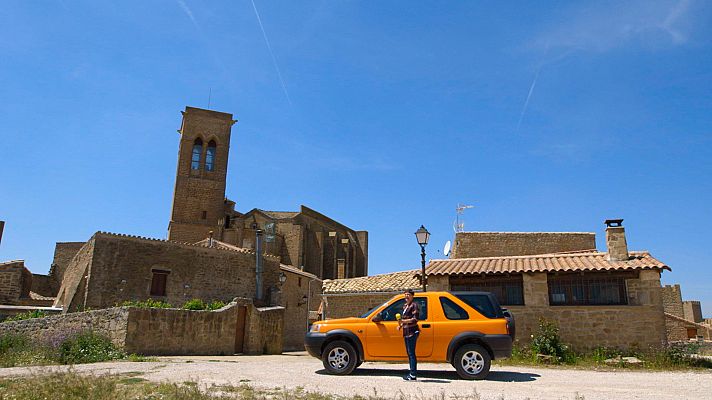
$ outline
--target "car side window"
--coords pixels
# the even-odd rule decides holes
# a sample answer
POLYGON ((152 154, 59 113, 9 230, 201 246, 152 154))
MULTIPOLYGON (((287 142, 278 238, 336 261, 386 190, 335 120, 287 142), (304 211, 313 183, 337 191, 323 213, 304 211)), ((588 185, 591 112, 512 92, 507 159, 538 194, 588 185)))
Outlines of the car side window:
POLYGON ((389 306, 381 312, 381 316, 383 321, 396 321, 396 314, 402 314, 405 299, 400 299, 389 306))
MULTIPOLYGON (((396 314, 402 314, 405 302, 405 299, 400 299, 393 303, 385 309, 380 313, 383 321, 396 321, 396 314)), ((423 297, 418 297, 413 300, 418 306, 420 311, 419 320, 426 320, 428 315, 427 302, 427 298, 423 297)))
POLYGON ((446 297, 440 297, 440 302, 444 312, 447 319, 452 320, 464 320, 469 319, 469 315, 466 310, 465 310, 450 299, 446 297))

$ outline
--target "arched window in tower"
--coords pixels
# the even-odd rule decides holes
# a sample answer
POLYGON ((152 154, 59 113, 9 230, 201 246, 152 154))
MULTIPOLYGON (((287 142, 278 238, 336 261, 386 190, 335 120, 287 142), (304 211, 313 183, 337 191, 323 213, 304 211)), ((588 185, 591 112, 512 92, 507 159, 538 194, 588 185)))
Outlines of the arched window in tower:
POLYGON ((216 145, 215 141, 211 140, 208 145, 206 156, 205 167, 207 171, 213 171, 215 162, 216 145))
POLYGON ((200 164, 202 153, 203 144, 201 139, 197 138, 194 142, 192 150, 191 165, 191 170, 200 170, 200 164))

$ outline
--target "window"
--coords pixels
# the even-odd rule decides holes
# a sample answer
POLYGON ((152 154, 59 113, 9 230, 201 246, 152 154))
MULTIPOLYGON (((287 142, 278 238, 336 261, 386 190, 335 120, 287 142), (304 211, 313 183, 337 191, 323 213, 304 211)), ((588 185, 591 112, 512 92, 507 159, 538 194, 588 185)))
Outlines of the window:
POLYGON ((488 318, 501 318, 503 315, 500 307, 496 305, 491 301, 489 295, 485 294, 455 294, 458 298, 466 303, 471 307, 478 311, 479 313, 488 318))
POLYGON ((587 272, 583 273, 548 274, 549 299, 550 305, 623 305, 628 304, 625 280, 637 277, 636 272, 616 272, 612 273, 600 272, 587 272))
POLYGON ((197 138, 194 142, 192 150, 191 165, 191 170, 200 170, 200 163, 202 154, 202 150, 203 144, 201 139, 197 138))
POLYGON ((202 211, 201 215, 201 219, 207 219, 207 211, 202 211))
POLYGON ((152 279, 150 293, 151 296, 166 296, 166 289, 167 277, 170 272, 161 270, 152 270, 152 279))
POLYGON ((465 310, 450 299, 445 297, 440 297, 440 302, 444 312, 447 319, 452 320, 465 320, 469 319, 469 315, 466 310, 465 310))
MULTIPOLYGON (((402 314, 405 302, 405 299, 400 299, 395 302, 380 313, 384 321, 396 321, 396 314, 402 314)), ((420 313, 419 320, 427 320, 427 299, 423 297, 416 297, 413 301, 417 303, 419 307, 420 313)))
POLYGON ((452 291, 480 291, 491 292, 494 294, 501 305, 524 305, 523 287, 522 274, 516 274, 514 275, 491 276, 485 275, 477 275, 455 276, 450 276, 450 286, 452 291))
POLYGON ((206 155, 205 168, 208 171, 213 171, 214 169, 216 146, 216 145, 215 141, 211 140, 208 145, 207 151, 206 155))

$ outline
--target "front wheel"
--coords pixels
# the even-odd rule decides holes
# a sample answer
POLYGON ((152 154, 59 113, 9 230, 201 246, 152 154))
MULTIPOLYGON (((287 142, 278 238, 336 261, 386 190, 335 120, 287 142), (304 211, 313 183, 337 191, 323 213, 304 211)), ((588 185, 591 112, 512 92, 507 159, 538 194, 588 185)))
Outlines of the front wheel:
POLYGON ((336 375, 346 375, 351 373, 356 368, 358 361, 355 350, 350 343, 338 340, 327 344, 322 354, 322 359, 324 367, 328 373, 336 375))
POLYGON ((491 364, 491 358, 486 349, 479 345, 473 344, 467 344, 460 347, 457 351, 454 358, 453 364, 458 374, 462 379, 473 380, 482 380, 486 378, 489 372, 491 364))

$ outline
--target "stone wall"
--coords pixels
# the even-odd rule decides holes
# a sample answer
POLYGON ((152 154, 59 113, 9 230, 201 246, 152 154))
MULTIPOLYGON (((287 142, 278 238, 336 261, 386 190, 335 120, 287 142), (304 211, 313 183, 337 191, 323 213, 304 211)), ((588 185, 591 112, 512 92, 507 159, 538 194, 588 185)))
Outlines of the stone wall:
POLYGON ((126 352, 135 353, 150 355, 230 355, 235 353, 236 330, 237 324, 237 307, 233 305, 217 311, 195 311, 176 309, 146 309, 132 308, 129 315, 126 336, 126 352))
POLYGON ((284 307, 255 308, 249 299, 236 299, 227 306, 217 311, 196 311, 176 309, 146 309, 131 307, 120 307, 51 316, 20 321, 0 323, 0 334, 12 333, 26 335, 37 341, 56 345, 66 338, 83 331, 92 331, 108 337, 116 345, 122 348, 127 352, 148 355, 217 355, 234 354, 238 334, 244 334, 244 354, 279 354, 282 350, 284 307), (246 311, 244 331, 239 332, 237 328, 239 307, 244 307, 246 311))
MULTIPOLYGON (((684 311, 682 301, 681 290, 679 284, 667 285, 661 288, 664 312, 677 317, 684 318, 684 311)), ((673 318, 666 318, 666 330, 667 340, 670 342, 688 340, 686 326, 678 320, 673 318)))
POLYGON ((25 299, 29 298, 29 292, 31 287, 32 275, 24 265, 24 261, 19 260, 0 263, 0 304, 5 304, 14 305, 21 304, 21 299, 25 299))
POLYGON ((317 278, 313 275, 297 271, 291 268, 281 268, 287 278, 281 288, 281 294, 279 304, 285 307, 286 311, 284 317, 284 328, 283 347, 285 351, 289 351, 304 350, 304 336, 308 325, 309 311, 318 311, 321 301, 321 295, 322 281, 317 278), (308 301, 303 300, 306 295, 308 301))
POLYGON ((53 260, 49 273, 53 285, 52 289, 54 293, 49 297, 54 297, 56 294, 63 279, 65 273, 70 262, 83 246, 86 242, 56 242, 53 260))
POLYGON ((56 294, 55 285, 51 277, 47 275, 39 274, 32 274, 31 285, 31 291, 45 297, 54 297, 56 294))
MULTIPOLYGON (((128 300, 144 300, 151 297, 179 306, 193 298, 228 301, 235 297, 253 298, 256 292, 255 263, 255 254, 251 252, 218 249, 115 234, 96 233, 84 248, 74 258, 65 274, 63 285, 54 306, 64 306, 65 310, 74 311, 89 308, 104 308, 114 306, 128 300), (158 297, 150 294, 153 269, 169 272, 166 284, 166 295, 158 297)), ((270 293, 270 288, 276 286, 278 281, 279 265, 276 257, 265 256, 263 272, 264 294, 270 293)))
POLYGON ((283 347, 284 322, 285 308, 280 306, 272 307, 252 308, 248 314, 245 337, 245 354, 281 354, 283 347))
POLYGON ((572 233, 544 232, 460 232, 456 234, 451 258, 462 258, 508 256, 542 254, 595 249, 595 233, 576 232, 572 233))
POLYGON ((699 323, 703 321, 700 301, 683 301, 683 314, 685 319, 694 322, 699 323))
POLYGON ((57 345, 66 338, 81 332, 90 330, 108 337, 116 345, 123 348, 126 344, 126 331, 130 308, 109 308, 111 309, 96 310, 79 313, 65 314, 25 320, 0 323, 0 335, 9 333, 25 335, 40 343, 57 345))

